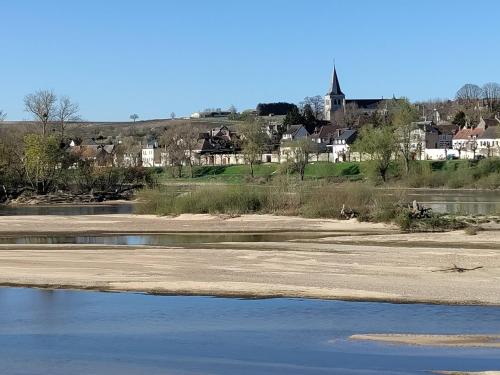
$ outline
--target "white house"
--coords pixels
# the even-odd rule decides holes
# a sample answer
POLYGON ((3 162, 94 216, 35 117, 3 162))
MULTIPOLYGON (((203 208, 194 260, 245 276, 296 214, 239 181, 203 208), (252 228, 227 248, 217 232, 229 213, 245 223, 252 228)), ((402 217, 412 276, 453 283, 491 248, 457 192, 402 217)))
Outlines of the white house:
POLYGON ((141 153, 142 163, 143 167, 158 167, 162 166, 161 159, 161 150, 158 145, 157 141, 151 141, 143 147, 141 153))

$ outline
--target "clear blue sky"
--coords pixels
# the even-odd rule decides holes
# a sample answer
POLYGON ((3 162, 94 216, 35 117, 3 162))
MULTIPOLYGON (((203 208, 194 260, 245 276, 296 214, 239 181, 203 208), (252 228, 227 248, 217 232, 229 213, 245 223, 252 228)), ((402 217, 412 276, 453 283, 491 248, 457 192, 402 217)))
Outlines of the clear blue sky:
POLYGON ((465 82, 482 83, 500 80, 500 0, 421 0, 417 1, 391 0, 307 0, 181 0, 105 0, 0 0, 0 108, 7 112, 10 120, 29 118, 23 109, 23 96, 38 89, 52 89, 58 94, 68 95, 80 104, 82 117, 89 120, 126 120, 131 113, 138 113, 142 119, 168 117, 172 111, 181 116, 209 107, 226 108, 233 103, 238 109, 253 108, 258 102, 281 101, 297 102, 306 96, 326 93, 334 57, 342 87, 348 98, 406 96, 413 100, 453 97, 457 89, 465 82))

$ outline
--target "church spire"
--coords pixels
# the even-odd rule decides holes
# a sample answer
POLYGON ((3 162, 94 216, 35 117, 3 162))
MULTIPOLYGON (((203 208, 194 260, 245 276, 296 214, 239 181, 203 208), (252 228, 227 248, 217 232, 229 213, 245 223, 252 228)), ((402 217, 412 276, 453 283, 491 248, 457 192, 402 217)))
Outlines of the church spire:
POLYGON ((331 87, 329 92, 327 93, 330 95, 344 95, 342 91, 341 90, 339 82, 337 75, 336 68, 334 64, 334 68, 332 76, 331 87))

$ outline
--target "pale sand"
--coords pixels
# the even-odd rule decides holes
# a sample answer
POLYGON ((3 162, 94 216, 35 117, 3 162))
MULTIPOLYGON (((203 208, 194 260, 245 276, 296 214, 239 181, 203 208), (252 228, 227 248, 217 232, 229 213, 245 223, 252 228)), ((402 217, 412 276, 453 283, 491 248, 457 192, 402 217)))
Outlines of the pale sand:
POLYGON ((500 348, 500 335, 435 335, 413 334, 358 334, 350 336, 350 339, 354 340, 373 341, 394 344, 399 344, 423 346, 459 347, 475 347, 496 348, 500 348))
POLYGON ((330 231, 373 233, 392 231, 396 232, 396 227, 390 227, 384 224, 360 223, 354 220, 347 221, 314 219, 305 219, 297 217, 265 215, 245 215, 232 218, 228 216, 198 215, 186 214, 175 217, 160 217, 153 215, 116 214, 112 215, 42 216, 8 216, 0 217, 0 233, 81 233, 85 232, 94 233, 127 233, 131 232, 140 233, 185 232, 250 232, 295 231, 330 231))
POLYGON ((376 301, 500 305, 500 249, 497 232, 482 232, 476 236, 467 236, 463 232, 427 234, 399 234, 395 228, 381 224, 359 223, 354 221, 316 220, 299 218, 251 215, 230 219, 204 215, 183 215, 177 218, 160 218, 152 216, 118 215, 97 216, 32 216, 0 217, 0 236, 24 233, 42 234, 53 233, 192 232, 262 232, 273 231, 302 232, 326 232, 323 239, 250 243, 225 243, 219 244, 145 247, 137 246, 126 247, 99 245, 0 245, 0 284, 16 286, 58 287, 118 291, 133 291, 155 293, 263 297, 277 296, 376 301), (484 266, 478 270, 462 273, 434 272, 454 265, 470 268, 484 266), (350 233, 355 235, 346 237, 336 236, 350 233))

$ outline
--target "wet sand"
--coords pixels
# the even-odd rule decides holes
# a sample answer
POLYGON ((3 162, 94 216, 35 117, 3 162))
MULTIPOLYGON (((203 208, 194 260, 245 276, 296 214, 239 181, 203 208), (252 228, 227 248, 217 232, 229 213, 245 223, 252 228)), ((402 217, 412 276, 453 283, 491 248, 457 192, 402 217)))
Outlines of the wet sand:
POLYGON ((0 285, 85 289, 172 294, 257 297, 296 297, 408 303, 430 303, 500 305, 500 232, 494 230, 469 236, 462 232, 423 234, 400 234, 396 228, 382 224, 360 223, 353 221, 322 220, 264 215, 248 215, 234 218, 203 215, 185 215, 175 218, 129 215, 111 215, 83 216, 30 216, 0 217, 0 236, 27 234, 45 235, 52 234, 157 233, 204 233, 243 232, 248 233, 297 232, 297 239, 291 241, 190 244, 173 246, 61 245, 0 245, 0 285), (476 270, 461 273, 444 271, 454 265, 466 268, 483 267, 476 270), (309 239, 301 238, 299 232, 318 233, 319 238, 309 239))

